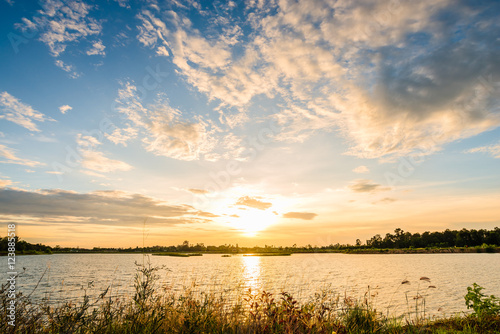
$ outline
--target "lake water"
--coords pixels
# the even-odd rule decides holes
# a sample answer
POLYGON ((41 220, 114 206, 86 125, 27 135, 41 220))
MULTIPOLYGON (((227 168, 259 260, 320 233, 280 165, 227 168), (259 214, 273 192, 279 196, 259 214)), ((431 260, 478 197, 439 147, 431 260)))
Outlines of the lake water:
MULTIPOLYGON (((281 257, 257 257, 209 255, 188 258, 161 256, 149 256, 152 265, 165 266, 160 272, 160 284, 177 293, 189 288, 197 292, 221 292, 233 297, 250 288, 254 291, 264 290, 274 292, 287 291, 301 301, 306 301, 323 288, 356 298, 362 298, 368 290, 376 309, 384 313, 403 312, 408 308, 407 296, 411 306, 417 293, 425 298, 427 315, 447 316, 466 310, 463 297, 468 286, 475 282, 484 287, 486 293, 500 296, 500 254, 482 254, 392 254, 388 255, 318 254, 297 254, 281 257), (432 282, 420 281, 420 277, 428 277, 432 282), (400 284, 407 279, 410 284, 400 284), (428 288, 429 284, 436 288, 428 288)), ((16 258, 18 272, 23 266, 27 269, 17 280, 18 289, 25 294, 31 293, 39 281, 39 285, 32 296, 36 299, 45 297, 56 303, 66 300, 80 300, 86 288, 88 294, 97 295, 110 285, 112 295, 125 297, 133 294, 133 282, 136 269, 135 263, 147 262, 148 258, 140 254, 56 254, 52 255, 20 256, 16 258)), ((2 282, 6 279, 3 271, 2 282)))

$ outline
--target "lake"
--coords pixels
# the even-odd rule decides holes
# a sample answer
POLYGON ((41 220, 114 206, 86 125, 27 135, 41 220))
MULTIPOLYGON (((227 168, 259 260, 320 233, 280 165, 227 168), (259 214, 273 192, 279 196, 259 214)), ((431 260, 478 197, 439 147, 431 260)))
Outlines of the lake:
MULTIPOLYGON (((26 270, 17 280, 18 289, 25 294, 31 293, 39 281, 39 285, 32 295, 34 299, 46 298, 55 303, 70 300, 80 300, 85 292, 96 297, 109 285, 113 296, 125 297, 133 294, 133 283, 136 270, 135 262, 141 263, 149 261, 155 266, 166 266, 160 273, 160 285, 171 291, 180 292, 188 288, 197 293, 206 292, 223 293, 234 298, 250 288, 254 292, 264 290, 274 292, 287 291, 302 302, 325 289, 356 298, 362 298, 367 292, 379 312, 396 315, 407 310, 408 303, 414 305, 413 299, 417 294, 425 298, 427 315, 443 317, 466 310, 463 297, 466 293, 466 288, 475 282, 485 288, 485 293, 500 296, 500 254, 366 254, 362 255, 346 254, 297 254, 275 257, 241 256, 223 257, 213 254, 194 257, 144 256, 140 254, 65 254, 22 256, 16 258, 18 271, 26 270), (430 283, 419 278, 430 277, 430 283), (410 283, 402 284, 406 279, 410 283)), ((2 272, 2 283, 7 278, 2 272)))

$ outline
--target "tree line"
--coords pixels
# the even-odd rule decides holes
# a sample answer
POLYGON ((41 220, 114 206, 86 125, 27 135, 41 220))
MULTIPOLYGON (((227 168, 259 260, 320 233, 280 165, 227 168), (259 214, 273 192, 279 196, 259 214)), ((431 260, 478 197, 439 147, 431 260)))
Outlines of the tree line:
MULTIPOLYGON (((17 254, 34 254, 43 253, 48 254, 52 253, 52 247, 41 244, 42 243, 34 244, 30 243, 24 240, 20 240, 20 239, 17 235, 15 238, 15 248, 17 254)), ((0 253, 8 253, 8 237, 0 237, 0 253)))
POLYGON ((464 228, 460 230, 453 230, 447 229, 442 232, 431 232, 427 231, 423 233, 414 233, 406 232, 399 228, 395 229, 393 234, 388 232, 383 238, 380 234, 377 234, 370 239, 366 241, 366 246, 373 248, 415 248, 438 247, 442 248, 449 247, 474 247, 484 245, 482 244, 500 246, 500 228, 496 227, 492 230, 480 229, 479 230, 473 229, 469 230, 464 228))
MULTIPOLYGON (((379 233, 362 243, 360 239, 356 240, 355 244, 332 244, 325 246, 308 245, 304 246, 291 245, 286 247, 270 245, 249 247, 241 247, 236 244, 227 244, 216 246, 207 246, 203 243, 190 244, 186 239, 181 245, 119 248, 103 248, 99 247, 89 248, 50 246, 39 244, 32 244, 16 237, 16 253, 21 254, 29 254, 58 252, 65 253, 75 252, 96 253, 124 253, 145 252, 149 253, 160 252, 195 252, 218 253, 239 253, 294 252, 319 252, 338 251, 363 248, 368 249, 379 249, 424 248, 475 247, 487 245, 500 246, 500 228, 496 226, 493 230, 479 229, 469 229, 453 230, 447 229, 442 232, 431 232, 415 233, 405 232, 400 228, 396 228, 393 233, 387 233, 383 238, 379 233)), ((7 253, 7 237, 0 238, 0 253, 7 253)))

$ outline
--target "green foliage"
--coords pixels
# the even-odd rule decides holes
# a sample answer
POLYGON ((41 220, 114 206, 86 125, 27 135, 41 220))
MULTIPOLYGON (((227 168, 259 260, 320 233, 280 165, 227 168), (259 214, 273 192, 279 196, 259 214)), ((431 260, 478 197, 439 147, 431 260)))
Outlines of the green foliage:
POLYGON ((478 230, 473 229, 451 230, 448 229, 442 232, 431 232, 427 231, 421 234, 406 232, 399 228, 395 229, 393 234, 387 233, 384 238, 378 234, 374 236, 366 242, 367 246, 374 248, 427 248, 436 247, 440 248, 457 247, 479 247, 478 252, 483 249, 487 252, 495 252, 495 245, 500 246, 500 228, 497 227, 492 230, 482 229, 478 230))
MULTIPOLYGON (((15 245, 16 254, 27 254, 25 255, 32 254, 52 254, 52 248, 48 246, 40 244, 32 244, 23 240, 16 236, 15 239, 16 247, 15 245)), ((7 253, 8 249, 8 243, 9 237, 0 237, 0 254, 7 253)))
POLYGON ((383 321, 380 321, 375 310, 371 309, 368 305, 364 306, 360 304, 356 304, 347 308, 343 318, 347 329, 348 329, 348 333, 360 333, 358 334, 378 333, 382 328, 383 321))
POLYGON ((27 296, 18 295, 16 307, 16 327, 7 326, 6 308, 9 300, 7 296, 7 285, 0 286, 0 333, 100 333, 104 334, 147 333, 276 333, 319 333, 323 334, 374 333, 386 334, 421 333, 497 333, 500 327, 499 304, 493 296, 487 297, 481 293, 482 288, 475 283, 465 298, 480 316, 457 317, 432 321, 428 320, 415 322, 407 318, 405 322, 386 317, 376 312, 367 298, 360 300, 345 297, 328 290, 318 293, 308 302, 300 303, 288 293, 273 294, 265 291, 259 292, 249 290, 237 298, 238 302, 222 294, 208 293, 197 293, 188 289, 181 293, 175 293, 157 284, 162 268, 153 267, 148 263, 142 265, 138 264, 135 279, 135 293, 131 298, 122 300, 109 296, 110 287, 104 291, 95 300, 88 296, 86 289, 82 301, 77 304, 70 302, 59 305, 49 304, 46 300, 39 304, 33 304, 27 296))
POLYGON ((464 298, 465 298, 465 302, 468 309, 472 308, 474 312, 473 315, 478 316, 478 317, 500 315, 500 299, 492 295, 487 296, 481 292, 484 288, 473 282, 473 286, 467 288, 467 293, 464 298))

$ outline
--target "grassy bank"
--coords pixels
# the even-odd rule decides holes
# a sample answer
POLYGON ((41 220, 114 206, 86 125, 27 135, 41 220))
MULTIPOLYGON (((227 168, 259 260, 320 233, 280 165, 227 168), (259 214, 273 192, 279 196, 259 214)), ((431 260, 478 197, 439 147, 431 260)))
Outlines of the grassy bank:
POLYGON ((212 294, 196 294, 188 289, 179 295, 158 286, 158 269, 147 266, 139 266, 135 281, 135 293, 128 301, 109 297, 109 288, 97 298, 92 300, 87 296, 79 303, 67 303, 56 306, 42 303, 38 305, 31 302, 28 297, 18 296, 16 308, 16 327, 8 326, 7 307, 9 301, 5 284, 0 291, 0 333, 7 333, 329 333, 500 333, 500 301, 494 297, 485 296, 477 284, 470 287, 465 298, 466 305, 473 309, 473 314, 432 321, 424 316, 423 301, 417 300, 418 311, 399 318, 389 318, 376 310, 367 299, 356 300, 326 291, 316 294, 310 302, 300 303, 291 295, 285 292, 278 294, 249 291, 242 294, 236 302, 230 301, 222 295, 212 294))

